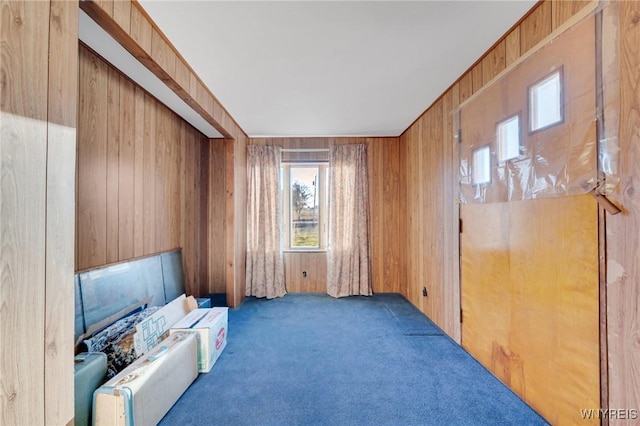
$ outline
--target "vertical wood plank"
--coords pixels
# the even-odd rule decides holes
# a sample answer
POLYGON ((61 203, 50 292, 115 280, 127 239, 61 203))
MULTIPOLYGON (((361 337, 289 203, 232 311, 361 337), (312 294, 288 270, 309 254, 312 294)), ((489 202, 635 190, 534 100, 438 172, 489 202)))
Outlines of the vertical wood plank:
POLYGON ((550 0, 544 0, 520 25, 521 30, 520 37, 521 44, 520 53, 522 55, 551 33, 552 29, 552 9, 550 0))
POLYGON ((132 5, 131 1, 125 0, 115 0, 113 6, 113 18, 118 25, 128 34, 130 34, 131 26, 131 13, 132 5))
POLYGON ((131 11, 130 33, 132 38, 144 51, 147 55, 151 55, 152 51, 152 36, 153 30, 151 25, 140 10, 137 2, 132 4, 131 11))
POLYGON ((178 85, 188 92, 190 79, 190 72, 188 68, 184 62, 178 58, 176 58, 175 65, 175 80, 178 85))
POLYGON ((472 77, 472 85, 473 93, 474 93, 481 89, 484 83, 483 80, 483 69, 482 62, 479 62, 479 63, 475 65, 471 71, 472 77))
POLYGON ((462 102, 468 98, 473 94, 473 77, 471 71, 462 77, 458 84, 459 86, 460 98, 460 102, 462 102))
POLYGON ((106 202, 107 206, 106 217, 107 222, 106 243, 106 259, 107 263, 115 262, 119 260, 118 249, 119 251, 119 234, 118 230, 119 224, 119 170, 120 122, 119 106, 120 84, 120 74, 114 69, 109 66, 107 81, 107 156, 106 183, 106 202))
POLYGON ((76 129, 78 74, 77 27, 78 11, 77 2, 55 0, 50 3, 49 48, 49 70, 47 170, 46 235, 45 356, 44 388, 45 408, 45 425, 70 424, 74 415, 73 397, 65 392, 59 392, 60 388, 69 389, 73 388, 73 343, 68 337, 68 331, 73 328, 74 293, 73 286, 75 230, 76 129))
POLYGON ((3 349, 0 353, 0 399, 2 403, 0 414, 0 424, 43 424, 45 420, 44 376, 45 372, 45 247, 46 189, 48 48, 49 28, 49 3, 4 1, 1 10, 2 28, 0 33, 2 89, 0 93, 0 201, 0 250, 0 271, 2 278, 0 289, 0 337, 3 349))
POLYGON ((506 40, 503 40, 493 48, 483 59, 481 63, 482 65, 482 85, 486 84, 506 68, 506 40))
POLYGON ((120 78, 120 84, 118 110, 119 119, 118 182, 118 226, 117 230, 118 236, 118 260, 125 260, 135 256, 134 232, 135 212, 134 207, 135 173, 135 91, 133 83, 125 78, 120 78))
POLYGON ((247 159, 247 138, 240 132, 237 136, 234 147, 234 209, 235 269, 234 299, 235 303, 234 306, 238 306, 244 300, 246 289, 246 278, 245 274, 246 254, 246 231, 247 187, 247 171, 246 167, 247 159))
POLYGON ((144 168, 145 160, 144 153, 145 131, 145 95, 143 89, 136 85, 134 95, 134 189, 134 196, 133 200, 134 204, 134 256, 137 257, 144 255, 144 225, 145 221, 144 208, 144 168))
POLYGON ((233 139, 225 139, 225 152, 226 164, 225 171, 226 171, 225 182, 225 260, 227 305, 230 306, 236 306, 235 291, 235 234, 234 229, 236 225, 234 221, 235 217, 234 186, 235 148, 233 139))
POLYGON ((173 112, 168 111, 169 115, 166 151, 167 153, 167 165, 165 175, 165 179, 167 187, 166 195, 167 195, 166 209, 167 221, 168 226, 166 230, 168 241, 165 249, 178 248, 180 243, 180 206, 179 184, 180 148, 179 141, 180 136, 179 119, 173 112))
MULTIPOLYGON (((624 210, 623 214, 606 217, 607 237, 607 310, 609 378, 609 407, 640 407, 640 378, 634 372, 640 371, 640 354, 637 349, 640 326, 640 290, 638 284, 640 280, 640 198, 640 138, 637 131, 640 121, 640 2, 615 2, 614 7, 619 8, 617 16, 607 16, 605 20, 606 47, 616 47, 616 35, 619 40, 618 56, 620 71, 620 101, 611 100, 606 110, 607 120, 605 126, 615 125, 615 115, 619 112, 619 148, 621 153, 618 166, 620 184, 612 195, 624 210)), ((613 418, 609 424, 616 425, 629 424, 628 420, 613 418)), ((615 55, 611 50, 602 50, 606 54, 615 55)), ((615 75, 605 75, 606 78, 615 79, 615 75)), ((616 81, 609 81, 613 86, 616 81)))
POLYGON ((183 128, 184 135, 182 141, 184 158, 182 162, 183 166, 183 193, 184 203, 182 207, 183 211, 184 233, 182 237, 183 242, 181 245, 183 252, 183 262, 185 274, 185 282, 188 283, 189 288, 194 288, 196 281, 196 272, 194 268, 195 264, 197 234, 195 233, 194 212, 196 208, 194 204, 194 189, 195 183, 193 177, 195 167, 194 150, 195 143, 188 126, 184 125, 183 128))
POLYGON ((169 113, 161 104, 156 110, 156 127, 154 130, 156 142, 155 148, 155 174, 154 172, 155 186, 155 238, 156 244, 155 251, 157 252, 169 249, 171 247, 166 243, 169 240, 168 231, 169 224, 167 219, 168 205, 169 201, 166 175, 167 169, 167 162, 169 113))
POLYGON ((182 253, 183 269, 185 276, 185 285, 190 279, 190 275, 191 271, 188 271, 187 264, 187 259, 185 247, 188 243, 187 235, 190 224, 188 217, 187 205, 189 198, 187 191, 188 187, 187 180, 187 164, 190 164, 187 159, 188 151, 188 131, 186 122, 180 120, 179 125, 179 153, 180 157, 179 168, 179 200, 180 220, 179 224, 180 230, 178 247, 182 247, 182 253))
POLYGON ((454 127, 454 110, 458 107, 459 89, 455 84, 443 99, 443 135, 444 149, 443 153, 444 159, 443 168, 444 190, 443 198, 444 230, 445 234, 443 244, 444 268, 443 278, 444 294, 443 298, 444 310, 444 318, 443 327, 446 333, 459 344, 460 342, 460 272, 459 261, 460 257, 459 230, 460 211, 457 202, 459 152, 458 147, 458 139, 453 136, 458 132, 454 127))
POLYGON ((505 60, 506 66, 509 66, 515 62, 520 56, 521 49, 520 48, 521 44, 520 39, 520 26, 518 26, 509 33, 505 39, 505 60))
POLYGON ((102 8, 108 15, 108 16, 113 17, 114 1, 117 1, 115 0, 93 0, 96 4, 102 8))
POLYGON ((199 274, 199 287, 209 293, 211 292, 208 285, 208 278, 209 274, 208 265, 208 260, 212 251, 222 251, 222 245, 211 247, 207 238, 210 233, 211 224, 208 220, 209 209, 211 203, 217 203, 224 204, 225 197, 214 199, 209 198, 209 186, 213 184, 218 186, 222 186, 223 182, 218 182, 212 183, 210 179, 211 168, 211 164, 209 160, 209 145, 210 141, 202 135, 197 134, 195 141, 195 154, 197 157, 197 177, 198 188, 194 195, 198 198, 200 206, 197 212, 198 216, 194 219, 199 221, 197 233, 199 239, 198 246, 199 257, 197 258, 199 274))
MULTIPOLYGON (((367 152, 368 160, 368 174, 370 213, 370 235, 382 235, 384 215, 384 204, 381 202, 384 196, 384 175, 385 169, 383 159, 384 149, 384 145, 373 140, 369 140, 367 152)), ((377 239, 370 236, 370 258, 372 287, 374 292, 383 292, 385 287, 384 274, 384 269, 381 263, 384 253, 383 238, 377 239)))
POLYGON ((162 36, 156 29, 152 29, 151 46, 151 56, 158 64, 169 76, 174 77, 175 75, 175 60, 176 56, 175 54, 162 36))
MULTIPOLYGON (((193 270, 193 284, 194 288, 200 288, 205 283, 207 278, 206 274, 207 268, 202 266, 202 262, 206 260, 208 251, 203 245, 206 241, 206 236, 209 231, 209 224, 205 227, 201 227, 200 222, 203 209, 207 209, 207 195, 208 187, 202 179, 203 167, 206 167, 202 153, 202 138, 195 134, 191 134, 189 140, 191 147, 191 163, 193 167, 191 179, 192 183, 191 195, 192 199, 192 204, 196 210, 191 215, 194 255, 192 260, 193 270)), ((225 198, 221 198, 218 202, 222 202, 225 198)))
POLYGON ((556 29, 570 18, 581 9, 591 2, 588 0, 567 0, 563 1, 551 1, 552 15, 552 30, 556 29))
POLYGON ((91 52, 84 48, 80 50, 79 85, 81 89, 79 93, 78 162, 77 214, 78 218, 78 259, 77 270, 107 263, 106 243, 107 239, 107 101, 107 80, 108 70, 107 65, 91 52))
POLYGON ((208 221, 210 229, 210 238, 211 242, 209 258, 209 291, 213 293, 226 293, 225 280, 225 253, 219 248, 224 247, 225 237, 225 204, 219 201, 225 199, 225 145, 224 140, 218 139, 212 139, 209 143, 210 148, 209 155, 210 172, 209 183, 210 217, 208 221))
POLYGON ((156 145, 156 139, 157 105, 151 95, 145 94, 144 99, 145 106, 144 127, 144 144, 143 148, 144 156, 144 163, 143 167, 144 183, 143 187, 144 193, 143 207, 144 217, 144 227, 143 231, 144 239, 144 253, 151 253, 157 252, 156 245, 156 145))
POLYGON ((401 188, 399 184, 400 167, 399 156, 399 138, 388 138, 383 141, 383 155, 386 160, 385 162, 382 199, 378 199, 377 202, 384 205, 383 220, 383 226, 377 235, 371 237, 383 240, 384 253, 380 261, 383 269, 382 284, 383 291, 400 293, 401 278, 399 272, 401 239, 400 234, 400 216, 403 211, 399 205, 399 194, 401 188))

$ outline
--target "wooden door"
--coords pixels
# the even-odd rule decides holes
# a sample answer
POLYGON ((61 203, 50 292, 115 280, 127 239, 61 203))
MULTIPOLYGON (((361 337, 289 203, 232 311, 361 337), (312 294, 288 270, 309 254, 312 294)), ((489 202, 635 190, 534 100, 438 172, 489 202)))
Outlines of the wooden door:
POLYGON ((462 205, 461 212, 464 228, 461 237, 461 300, 463 312, 462 346, 552 424, 571 424, 581 420, 580 409, 599 408, 599 340, 597 206, 595 201, 587 195, 505 203, 462 205))
POLYGON ((492 151, 491 182, 482 187, 467 185, 468 203, 461 205, 461 274, 462 346, 550 422, 555 425, 582 423, 581 410, 598 408, 600 404, 598 233, 597 203, 580 188, 596 171, 595 21, 589 18, 510 71, 499 81, 479 93, 460 109, 460 122, 462 137, 461 156, 468 161, 474 149, 489 145, 492 151), (554 70, 562 69, 564 118, 561 123, 539 132, 528 132, 528 88, 554 70), (521 158, 500 163, 496 161, 495 133, 497 122, 519 113, 522 129, 521 158))

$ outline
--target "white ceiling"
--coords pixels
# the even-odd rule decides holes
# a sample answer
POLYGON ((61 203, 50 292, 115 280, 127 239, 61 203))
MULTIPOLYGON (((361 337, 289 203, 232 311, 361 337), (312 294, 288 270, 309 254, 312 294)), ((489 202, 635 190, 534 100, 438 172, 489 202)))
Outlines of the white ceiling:
POLYGON ((503 1, 470 0, 466 1, 176 1, 140 0, 141 4, 163 32, 249 136, 395 136, 400 134, 497 40, 535 4, 535 0, 503 1))

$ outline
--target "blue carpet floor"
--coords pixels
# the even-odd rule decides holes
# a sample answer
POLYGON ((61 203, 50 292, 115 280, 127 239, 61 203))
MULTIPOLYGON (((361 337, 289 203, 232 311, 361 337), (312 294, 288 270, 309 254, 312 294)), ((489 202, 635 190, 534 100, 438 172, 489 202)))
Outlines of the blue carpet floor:
POLYGON ((272 300, 249 298, 237 309, 229 311, 228 345, 209 374, 201 374, 162 421, 162 425, 518 425, 543 425, 548 423, 450 339, 434 324, 400 295, 390 294, 336 299, 320 294, 289 294, 283 298, 272 300))

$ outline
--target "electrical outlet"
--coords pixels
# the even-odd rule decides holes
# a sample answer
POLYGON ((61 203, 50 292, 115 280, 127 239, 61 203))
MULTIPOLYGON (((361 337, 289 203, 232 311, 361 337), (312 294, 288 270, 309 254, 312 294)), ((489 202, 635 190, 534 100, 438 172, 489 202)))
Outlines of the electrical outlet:
POLYGON ((307 272, 305 271, 303 271, 302 274, 305 279, 307 276, 307 272))
POLYGON ((428 293, 426 287, 423 287, 422 292, 423 296, 426 297, 428 296, 428 293))

